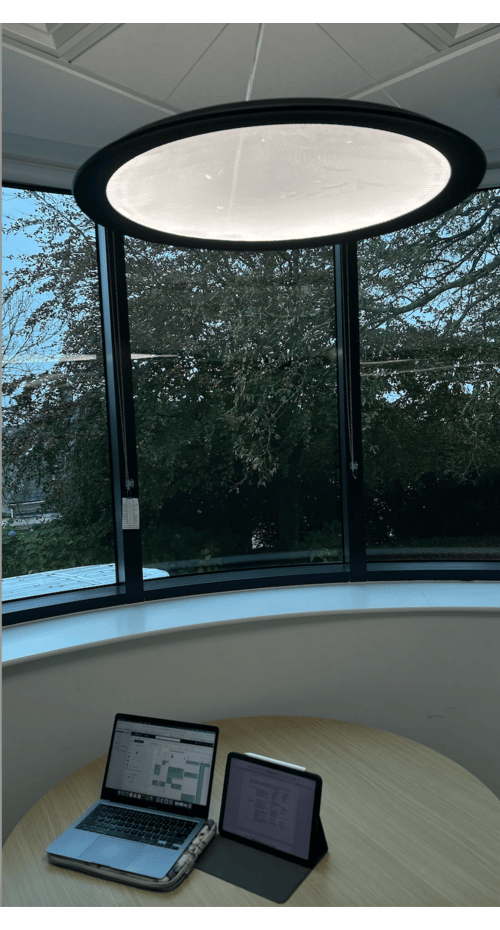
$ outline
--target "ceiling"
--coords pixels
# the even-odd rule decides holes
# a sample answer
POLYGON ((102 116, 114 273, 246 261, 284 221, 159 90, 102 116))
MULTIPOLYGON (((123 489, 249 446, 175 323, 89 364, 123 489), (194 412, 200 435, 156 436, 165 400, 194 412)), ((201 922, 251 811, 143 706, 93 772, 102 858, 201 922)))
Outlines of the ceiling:
MULTIPOLYGON (((70 189, 75 170, 98 149, 139 127, 177 113, 208 106, 244 100, 255 61, 259 24, 235 23, 65 23, 3 23, 3 180, 12 182, 70 189)), ((250 99, 303 96, 352 99, 398 106, 420 113, 461 131, 473 138, 485 151, 488 168, 481 187, 500 186, 500 24, 282 23, 265 24, 250 99)))

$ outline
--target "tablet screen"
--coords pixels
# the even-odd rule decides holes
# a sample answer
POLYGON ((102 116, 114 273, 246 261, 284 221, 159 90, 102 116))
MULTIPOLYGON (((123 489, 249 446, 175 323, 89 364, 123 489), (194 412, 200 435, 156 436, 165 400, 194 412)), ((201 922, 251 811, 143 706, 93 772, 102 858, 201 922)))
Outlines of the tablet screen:
POLYGON ((319 778, 295 770, 255 762, 242 756, 229 755, 221 821, 222 831, 244 840, 260 844, 295 858, 307 861, 310 854, 311 830, 316 799, 316 811, 319 803, 318 792, 319 778))

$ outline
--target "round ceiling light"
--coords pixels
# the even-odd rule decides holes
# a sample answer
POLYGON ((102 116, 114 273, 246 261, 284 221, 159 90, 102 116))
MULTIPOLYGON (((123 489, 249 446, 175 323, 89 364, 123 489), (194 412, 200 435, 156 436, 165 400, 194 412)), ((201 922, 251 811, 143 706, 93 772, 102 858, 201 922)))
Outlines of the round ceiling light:
POLYGON ((244 250, 293 248, 359 239, 394 231, 434 217, 451 208, 477 189, 486 169, 486 158, 477 144, 463 134, 416 114, 391 107, 341 100, 309 99, 243 102, 194 111, 153 123, 104 148, 79 168, 72 190, 80 208, 100 224, 133 237, 185 247, 244 250))

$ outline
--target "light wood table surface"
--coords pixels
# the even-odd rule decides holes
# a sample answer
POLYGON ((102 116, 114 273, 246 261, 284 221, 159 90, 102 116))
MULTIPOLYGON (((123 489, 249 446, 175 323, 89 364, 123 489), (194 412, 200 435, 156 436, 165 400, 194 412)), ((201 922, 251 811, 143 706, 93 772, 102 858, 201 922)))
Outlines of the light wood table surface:
POLYGON ((410 740, 382 730, 327 719, 295 717, 249 717, 214 722, 221 728, 210 815, 218 820, 226 758, 229 751, 249 751, 305 766, 323 778, 321 817, 330 851, 285 904, 281 906, 195 869, 178 889, 168 893, 144 891, 49 865, 44 848, 99 797, 106 757, 91 762, 53 788, 24 816, 6 842, 3 852, 3 907, 156 907, 242 907, 311 907, 491 907, 500 906, 500 800, 474 776, 444 756, 410 740))

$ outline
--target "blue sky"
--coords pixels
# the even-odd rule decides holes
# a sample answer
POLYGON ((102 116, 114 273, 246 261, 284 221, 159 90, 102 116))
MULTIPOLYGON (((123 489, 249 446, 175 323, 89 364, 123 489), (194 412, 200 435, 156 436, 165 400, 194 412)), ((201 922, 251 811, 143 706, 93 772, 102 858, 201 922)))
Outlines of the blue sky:
MULTIPOLYGON (((2 234, 2 289, 6 286, 15 274, 17 268, 23 265, 23 257, 37 254, 42 250, 35 238, 27 236, 23 231, 19 230, 14 233, 2 234)), ((32 202, 28 199, 21 198, 16 189, 2 187, 2 229, 13 220, 30 215, 33 211, 32 202)), ((57 342, 54 338, 54 334, 45 337, 40 333, 37 343, 32 352, 41 357, 45 354, 55 354, 57 350, 57 342)), ((54 360, 40 359, 38 363, 29 362, 29 369, 38 373, 53 366, 54 360)), ((38 299, 36 293, 31 295, 31 307, 35 306, 47 297, 47 293, 38 299)), ((7 352, 7 339, 3 332, 3 354, 7 352)))
MULTIPOLYGON (((30 254, 36 253, 40 250, 35 240, 28 237, 19 231, 14 235, 4 235, 2 249, 2 279, 5 280, 5 273, 14 271, 19 262, 19 258, 23 253, 30 254), (13 260, 9 261, 5 257, 11 253, 15 256, 13 260)), ((15 189, 2 187, 2 227, 11 220, 24 216, 29 216, 32 211, 29 201, 21 199, 15 189)))

